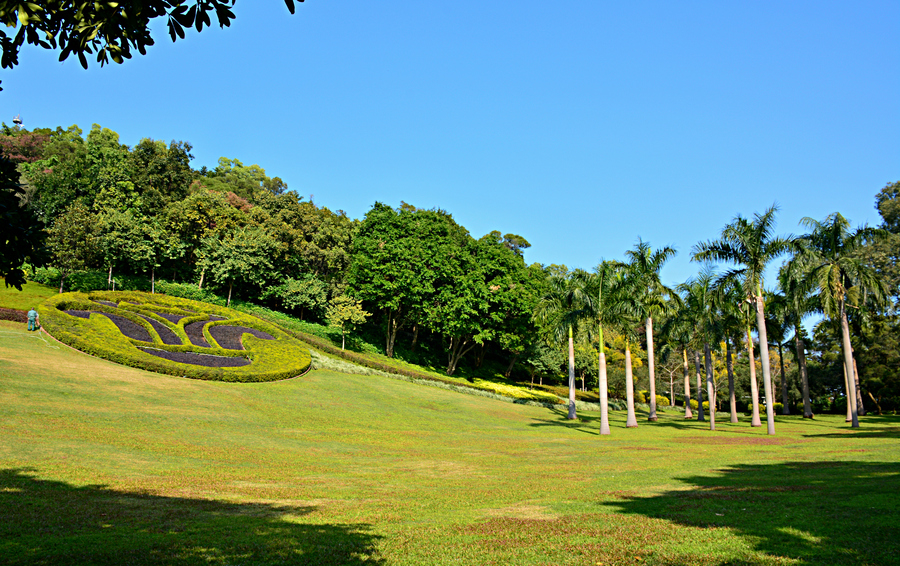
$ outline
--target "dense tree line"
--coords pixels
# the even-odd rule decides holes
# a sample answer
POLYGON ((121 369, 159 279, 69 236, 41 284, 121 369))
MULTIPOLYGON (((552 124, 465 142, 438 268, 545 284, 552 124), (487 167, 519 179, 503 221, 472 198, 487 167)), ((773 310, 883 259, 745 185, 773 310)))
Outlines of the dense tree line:
POLYGON ((618 261, 603 261, 590 272, 557 265, 526 265, 522 252, 530 246, 524 237, 497 231, 475 238, 446 211, 376 203, 360 221, 315 205, 258 166, 222 157, 215 168, 192 169, 191 144, 144 139, 131 148, 120 143, 117 133, 95 124, 86 136, 78 127, 29 130, 4 125, 0 137, 0 212, 11 226, 0 258, 7 283, 19 283, 23 264, 52 267, 61 292, 72 273, 102 269, 110 289, 120 274, 144 275, 151 291, 157 278, 188 283, 270 306, 304 319, 340 328, 341 345, 352 331, 377 344, 383 354, 457 373, 494 375, 529 381, 537 387, 569 385, 569 416, 575 418, 576 398, 600 400, 605 413, 607 397, 625 399, 629 426, 637 426, 635 403, 646 403, 651 421, 661 405, 682 404, 686 416, 715 422, 717 408, 728 411, 732 422, 745 410, 753 426, 760 426, 764 415, 771 434, 776 410, 799 411, 809 418, 824 410, 844 410, 853 424, 868 405, 878 411, 900 409, 896 307, 900 298, 900 183, 889 184, 875 197, 883 226, 854 228, 838 212, 823 220, 803 219, 804 235, 790 238, 775 235, 776 209, 732 220, 717 238, 696 244, 691 256, 702 265, 697 276, 673 288, 663 284, 660 272, 675 252, 641 240, 618 261), (801 323, 812 312, 822 318, 809 334, 801 323), (781 265, 777 281, 762 281, 767 268, 781 265))

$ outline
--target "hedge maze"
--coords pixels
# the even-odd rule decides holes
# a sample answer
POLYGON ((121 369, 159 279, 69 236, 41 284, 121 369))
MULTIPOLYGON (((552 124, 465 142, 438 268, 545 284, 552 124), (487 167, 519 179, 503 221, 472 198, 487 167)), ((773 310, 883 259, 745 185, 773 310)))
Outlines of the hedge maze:
POLYGON ((309 368, 311 359, 306 347, 275 325, 225 307, 162 295, 136 292, 100 292, 86 293, 64 293, 46 300, 38 309, 42 325, 47 332, 60 341, 81 351, 119 363, 155 372, 198 379, 244 382, 259 382, 290 378, 301 374, 309 368))

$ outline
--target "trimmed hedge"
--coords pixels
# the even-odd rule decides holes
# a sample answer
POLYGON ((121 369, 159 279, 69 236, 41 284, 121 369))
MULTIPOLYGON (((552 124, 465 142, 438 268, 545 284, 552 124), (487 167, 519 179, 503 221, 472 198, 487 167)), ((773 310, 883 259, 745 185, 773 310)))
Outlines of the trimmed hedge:
POLYGON ((297 376, 309 369, 311 361, 309 352, 303 345, 277 326, 248 315, 216 305, 162 295, 128 291, 122 292, 97 291, 89 293, 64 293, 48 299, 38 307, 42 325, 53 337, 74 348, 120 364, 165 374, 197 379, 237 382, 258 382, 279 380, 297 376), (204 334, 211 347, 205 348, 190 344, 184 329, 186 323, 209 319, 210 315, 223 317, 227 320, 220 323, 256 329, 272 335, 275 340, 264 340, 245 333, 243 340, 245 350, 228 350, 219 347, 204 326, 204 334), (170 361, 142 351, 139 346, 171 352, 187 352, 228 357, 246 357, 252 361, 249 365, 238 367, 207 367, 170 361), (63 312, 72 309, 108 313, 123 317, 145 328, 151 336, 152 342, 145 342, 126 337, 107 316, 91 314, 87 320, 63 312), (178 345, 165 345, 153 327, 141 315, 152 318, 171 329, 186 343, 178 345), (183 315, 176 325, 151 311, 183 315), (96 302, 102 300, 114 302, 119 306, 113 307, 96 302))

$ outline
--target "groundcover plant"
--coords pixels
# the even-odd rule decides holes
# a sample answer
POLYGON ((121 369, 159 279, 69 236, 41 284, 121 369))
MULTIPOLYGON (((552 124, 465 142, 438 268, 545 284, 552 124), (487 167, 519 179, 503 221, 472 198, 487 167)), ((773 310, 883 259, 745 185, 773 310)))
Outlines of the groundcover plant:
POLYGON ((198 379, 246 382, 271 381, 299 376, 310 367, 310 353, 304 345, 276 326, 249 315, 216 305, 162 295, 136 292, 93 292, 60 294, 45 301, 38 309, 43 327, 51 336, 76 349, 119 363, 160 373, 198 379))

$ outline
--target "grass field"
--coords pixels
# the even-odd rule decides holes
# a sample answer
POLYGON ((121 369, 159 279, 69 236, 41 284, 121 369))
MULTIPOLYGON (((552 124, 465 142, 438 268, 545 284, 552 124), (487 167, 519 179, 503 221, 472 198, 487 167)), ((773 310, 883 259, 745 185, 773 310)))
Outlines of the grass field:
POLYGON ((0 307, 27 311, 35 307, 49 297, 59 292, 58 289, 33 282, 29 282, 22 286, 22 292, 12 287, 6 287, 4 278, 0 277, 0 307))
POLYGON ((347 375, 319 370, 299 379, 266 384, 233 384, 187 380, 148 373, 95 359, 21 330, 23 326, 0 321, 0 564, 534 564, 613 565, 900 564, 900 417, 864 417, 859 431, 851 431, 839 417, 824 416, 812 421, 778 416, 776 437, 766 437, 765 430, 719 422, 716 433, 673 412, 662 413, 659 422, 625 430, 623 413, 612 412, 612 436, 600 437, 595 412, 572 424, 559 412, 470 396, 381 377, 347 375))

